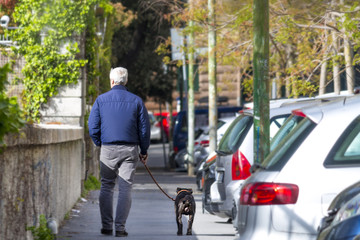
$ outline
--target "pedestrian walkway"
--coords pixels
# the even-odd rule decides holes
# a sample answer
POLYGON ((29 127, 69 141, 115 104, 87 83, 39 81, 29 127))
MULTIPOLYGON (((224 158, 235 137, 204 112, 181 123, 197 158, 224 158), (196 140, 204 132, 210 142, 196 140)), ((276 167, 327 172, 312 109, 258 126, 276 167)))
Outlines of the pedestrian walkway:
MULTIPOLYGON (((151 147, 149 151, 149 166, 152 170, 151 160, 155 166, 152 171, 155 178, 162 187, 170 196, 175 197, 175 192, 177 187, 182 187, 193 188, 197 208, 193 228, 193 236, 176 236, 177 228, 175 217, 174 202, 169 199, 158 189, 145 169, 139 166, 136 175, 132 195, 133 199, 131 211, 126 225, 126 229, 129 235, 126 239, 133 240, 157 240, 161 239, 168 240, 178 239, 195 240, 229 240, 235 238, 235 233, 232 224, 226 223, 227 219, 220 218, 206 213, 202 213, 201 198, 201 192, 196 191, 195 177, 190 177, 185 173, 165 171, 159 163, 154 164, 155 161, 163 161, 162 154, 155 151, 160 147, 157 145, 151 147)), ((86 202, 79 202, 74 208, 70 217, 59 230, 58 239, 90 240, 94 239, 119 239, 114 237, 102 235, 100 234, 101 224, 98 199, 99 191, 94 191, 87 197, 86 202)), ((184 231, 186 234, 187 221, 187 217, 183 217, 184 231)), ((117 199, 117 191, 113 197, 117 199)), ((116 203, 114 199, 114 207, 116 203)))

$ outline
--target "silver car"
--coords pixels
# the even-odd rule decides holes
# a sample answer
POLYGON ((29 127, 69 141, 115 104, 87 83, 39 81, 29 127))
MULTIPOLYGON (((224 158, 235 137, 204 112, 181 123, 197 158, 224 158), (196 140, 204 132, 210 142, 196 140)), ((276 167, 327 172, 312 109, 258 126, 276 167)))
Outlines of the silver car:
POLYGON ((240 202, 238 212, 238 228, 240 240, 264 239, 273 240, 281 240, 316 239, 317 229, 321 220, 326 214, 329 205, 332 200, 342 189, 359 180, 360 166, 360 95, 337 100, 315 106, 294 111, 275 136, 273 141, 277 141, 277 145, 264 160, 261 164, 254 164, 255 171, 243 184, 240 194, 240 202))
MULTIPOLYGON (((216 177, 215 182, 211 185, 210 194, 210 201, 212 213, 220 217, 229 218, 236 222, 238 203, 240 186, 246 178, 250 176, 250 167, 253 165, 254 149, 253 117, 252 110, 246 110, 231 124, 224 136, 218 147, 215 173, 216 177)), ((311 98, 312 99, 287 99, 270 103, 270 137, 271 140, 290 114, 293 109, 316 103, 323 100, 311 98)), ((233 227, 237 228, 236 223, 233 227)))

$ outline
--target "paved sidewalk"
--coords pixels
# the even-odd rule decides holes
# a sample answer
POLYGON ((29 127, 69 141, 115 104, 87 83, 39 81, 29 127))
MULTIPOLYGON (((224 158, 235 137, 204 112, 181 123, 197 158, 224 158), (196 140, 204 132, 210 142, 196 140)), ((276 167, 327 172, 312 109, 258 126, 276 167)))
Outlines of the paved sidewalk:
MULTIPOLYGON (((174 203, 161 192, 153 182, 149 175, 143 167, 139 166, 135 178, 135 182, 133 186, 133 199, 131 211, 126 225, 126 229, 129 235, 126 239, 133 240, 156 240, 160 239, 171 240, 175 239, 198 240, 229 240, 235 238, 235 233, 232 224, 226 223, 227 219, 220 218, 206 213, 202 213, 201 198, 201 192, 196 191, 195 177, 190 177, 185 173, 165 171, 161 162, 163 162, 162 153, 156 152, 161 145, 151 145, 150 152, 149 166, 152 171, 155 178, 166 192, 171 196, 175 198, 175 192, 177 187, 184 187, 193 188, 197 208, 193 228, 193 236, 176 236, 177 228, 175 218, 174 203)), ((99 191, 94 191, 86 198, 87 202, 79 202, 74 208, 70 217, 59 230, 57 238, 62 240, 69 239, 83 240, 102 239, 119 239, 114 237, 100 234, 101 224, 98 199, 99 191)), ((183 217, 184 229, 186 233, 187 221, 187 217, 183 217)), ((115 191, 114 198, 114 208, 116 203, 117 191, 115 191)))

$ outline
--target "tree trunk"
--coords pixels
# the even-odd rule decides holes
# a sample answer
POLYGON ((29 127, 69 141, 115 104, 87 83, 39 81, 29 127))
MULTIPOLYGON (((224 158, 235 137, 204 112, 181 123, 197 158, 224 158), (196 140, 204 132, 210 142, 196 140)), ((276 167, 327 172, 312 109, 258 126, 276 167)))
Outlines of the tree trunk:
MULTIPOLYGON (((292 47, 289 43, 286 47, 287 57, 287 68, 291 68, 294 64, 295 61, 292 47)), ((294 83, 291 83, 289 78, 287 78, 286 81, 286 97, 289 98, 293 93, 293 96, 296 96, 296 87, 294 83)))
POLYGON ((216 0, 208 0, 208 19, 209 23, 208 42, 208 67, 209 89, 209 136, 210 138, 209 142, 209 146, 210 152, 216 151, 217 139, 217 98, 216 67, 216 31, 215 4, 216 0))
POLYGON ((337 60, 339 53, 338 55, 339 49, 339 42, 335 31, 332 32, 333 44, 333 49, 335 58, 333 61, 333 69, 334 93, 338 95, 340 94, 341 88, 340 69, 340 65, 338 59, 337 60))
MULTIPOLYGON (((326 61, 327 56, 326 51, 323 56, 323 60, 321 66, 320 78, 319 87, 319 95, 321 95, 325 94, 326 91, 325 86, 326 88, 327 70, 327 59, 326 61)), ((324 42, 327 43, 328 39, 328 34, 327 30, 325 30, 324 35, 325 35, 324 38, 325 38, 324 42)), ((326 44, 325 45, 326 47, 326 44)))
POLYGON ((254 25, 254 33, 253 44, 254 48, 253 53, 254 75, 254 162, 262 162, 268 154, 270 150, 269 111, 269 0, 253 0, 253 11, 254 15, 253 19, 254 25))
POLYGON ((352 65, 353 57, 353 51, 351 43, 348 37, 345 32, 344 39, 344 50, 346 69, 346 73, 347 87, 348 93, 353 94, 354 92, 354 86, 355 78, 353 64, 352 65))
MULTIPOLYGON (((195 125, 194 102, 194 33, 192 28, 189 34, 188 49, 188 61, 189 66, 188 77, 189 82, 188 97, 188 175, 193 177, 194 173, 194 148, 195 140, 194 142, 195 129, 195 125)), ((193 5, 193 0, 189 0, 190 13, 194 12, 193 5)), ((193 27, 192 14, 191 14, 191 18, 189 22, 189 27, 191 28, 193 27)))

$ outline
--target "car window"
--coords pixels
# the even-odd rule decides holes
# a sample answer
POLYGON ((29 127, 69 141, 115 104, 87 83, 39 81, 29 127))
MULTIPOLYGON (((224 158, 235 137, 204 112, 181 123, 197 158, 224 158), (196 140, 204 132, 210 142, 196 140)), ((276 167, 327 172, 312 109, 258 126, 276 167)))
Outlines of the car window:
POLYGON ((275 136, 271 139, 270 146, 270 151, 272 151, 284 138, 285 137, 298 125, 300 121, 304 119, 305 118, 295 115, 291 115, 275 134, 275 136))
MULTIPOLYGON (((309 119, 295 115, 289 116, 289 118, 280 129, 273 139, 278 143, 273 147, 269 154, 261 165, 266 169, 272 171, 280 171, 287 162, 293 154, 310 133, 314 128, 317 125, 309 119)), ((273 142, 272 140, 271 144, 272 146, 273 142)))
POLYGON ((226 122, 222 120, 218 120, 217 127, 217 129, 221 128, 225 123, 226 125, 226 122))
POLYGON ((219 154, 231 154, 235 152, 239 147, 246 135, 252 125, 253 117, 248 115, 241 115, 235 119, 229 127, 223 136, 219 144, 218 150, 219 154))
POLYGON ((152 126, 156 121, 155 116, 152 114, 150 113, 148 114, 150 123, 152 126))
POLYGON ((351 123, 337 141, 332 149, 329 154, 329 155, 325 161, 325 167, 340 166, 338 165, 345 166, 350 166, 354 164, 360 164, 360 115, 351 123))
POLYGON ((272 140, 275 135, 284 123, 289 116, 291 114, 287 114, 287 115, 276 116, 272 118, 271 117, 270 124, 270 141, 272 140))

